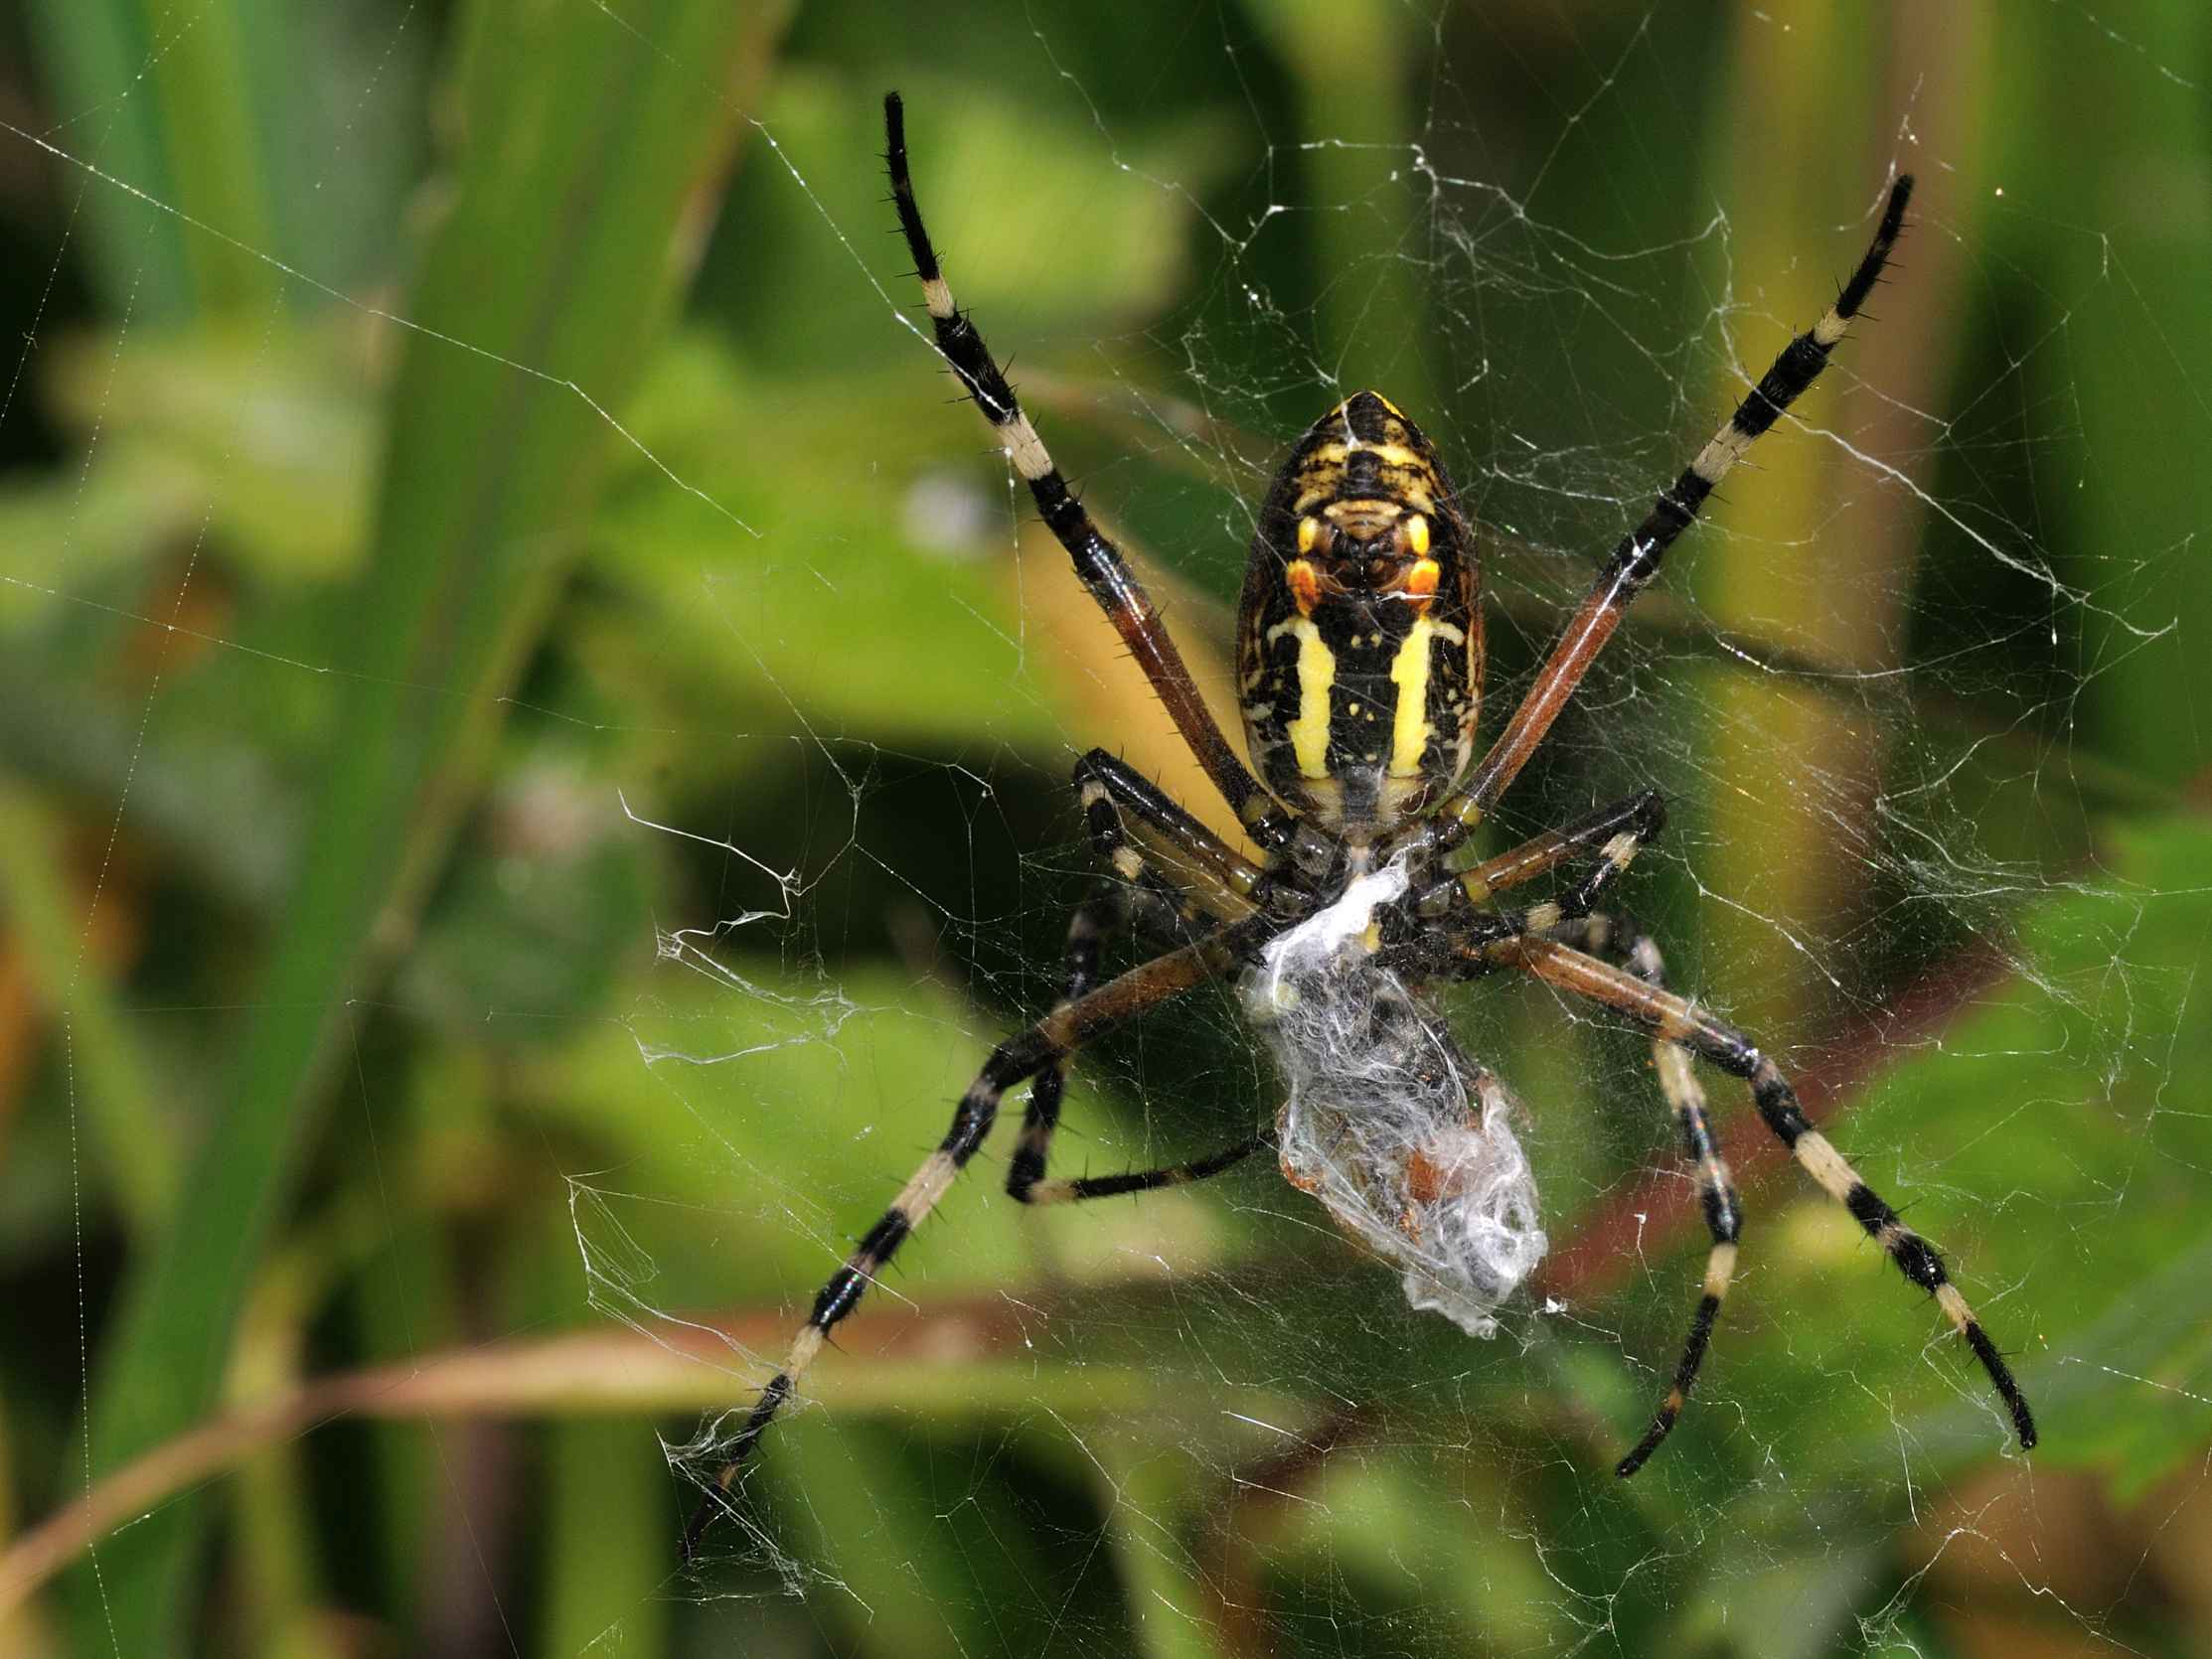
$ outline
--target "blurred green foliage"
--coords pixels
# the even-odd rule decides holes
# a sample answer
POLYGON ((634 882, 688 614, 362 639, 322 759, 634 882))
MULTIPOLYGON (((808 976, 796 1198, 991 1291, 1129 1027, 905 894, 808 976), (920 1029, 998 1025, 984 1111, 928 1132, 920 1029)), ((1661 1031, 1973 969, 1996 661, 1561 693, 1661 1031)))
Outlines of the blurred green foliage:
MULTIPOLYGON (((2212 1426, 2212 1032, 2198 983, 2212 922, 2203 731, 2212 728, 2212 437, 2211 23, 2181 0, 2138 8, 2120 35, 2079 14, 1736 8, 945 7, 365 1, 303 14, 262 1, 31 0, 7 26, 30 66, 2 126, 12 375, 0 434, 0 1210, 14 1316, 0 1376, 0 1647, 25 1652, 1453 1653, 2212 1651, 2203 1456, 2212 1426), (1699 1242, 1634 1041, 1519 989, 1454 1006, 1530 1107, 1560 1274, 1494 1345, 1418 1315, 1265 1167, 1199 1190, 1035 1217, 991 1200, 987 1158, 819 1369, 701 1571, 676 1571, 685 1441, 756 1386, 804 1301, 929 1143, 993 1036, 1048 1005, 1085 853, 1060 780, 1089 744, 1172 765, 1165 721, 1118 670, 927 347, 881 194, 878 94, 907 93, 922 195, 950 270, 1070 472, 1155 571, 1192 660, 1214 679, 1250 500, 1279 444, 1344 388, 1383 384, 1442 440, 1496 546, 1493 702, 1508 697, 1605 546, 1854 253, 1886 170, 1921 172, 1920 220, 1876 325, 1682 551, 1506 818, 1507 833, 1633 786, 1665 791, 1675 823, 1635 878, 1676 977, 1771 1039, 1875 1183, 1950 1253, 2039 1408, 2046 1439, 2023 1474, 1976 1377, 1838 1216, 1786 1179, 1720 1089, 1755 1219, 1707 1383, 1663 1459, 1626 1487, 1606 1472, 1660 1387, 1691 1298, 1699 1242), (1995 1540, 2012 1572, 1976 1572, 1959 1534, 1995 1540)), ((1106 1169, 1210 1147, 1274 1105, 1224 997, 1199 996, 1078 1070, 1061 1155, 1106 1169)))

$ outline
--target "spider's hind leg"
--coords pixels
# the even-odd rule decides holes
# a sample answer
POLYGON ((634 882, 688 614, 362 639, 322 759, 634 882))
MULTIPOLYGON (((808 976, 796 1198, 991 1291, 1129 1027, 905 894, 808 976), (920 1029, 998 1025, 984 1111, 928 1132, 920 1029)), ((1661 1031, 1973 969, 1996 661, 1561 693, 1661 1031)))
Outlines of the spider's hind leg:
POLYGON ((1003 444, 1014 465, 1030 490, 1040 514, 1073 562, 1076 573, 1136 659, 1193 756, 1257 842, 1280 845, 1291 828, 1239 758, 1215 721, 1153 602, 1118 548, 1097 526, 1065 482, 969 315, 958 308, 924 225, 910 176, 901 99, 892 91, 884 100, 887 169, 901 230, 918 276, 937 349, 1003 444))
POLYGON ((1461 792, 1440 807, 1433 843, 1439 850, 1458 843, 1491 810, 1523 768, 1640 592, 1655 578, 1670 545, 1694 522, 1706 500, 1757 440, 1820 375, 1876 283, 1902 230, 1914 180, 1902 174, 1892 184, 1876 231, 1861 260, 1829 309, 1809 330, 1795 337, 1670 486, 1659 493, 1643 523, 1619 541, 1586 596, 1563 630, 1520 703, 1476 766, 1461 792))

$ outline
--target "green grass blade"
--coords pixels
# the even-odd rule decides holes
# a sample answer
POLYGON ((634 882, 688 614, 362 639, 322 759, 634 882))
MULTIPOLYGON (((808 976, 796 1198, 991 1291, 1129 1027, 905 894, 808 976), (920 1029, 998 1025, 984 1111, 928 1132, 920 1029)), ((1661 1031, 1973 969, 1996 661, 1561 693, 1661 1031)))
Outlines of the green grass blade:
MULTIPOLYGON (((162 202, 179 205, 162 132, 161 113, 149 99, 117 90, 136 87, 149 56, 144 9, 134 0, 38 0, 24 9, 29 40, 66 125, 56 140, 74 156, 162 202)), ((157 318, 175 317, 189 310, 192 288, 185 227, 176 217, 162 213, 125 192, 70 177, 63 188, 81 192, 93 254, 83 262, 110 313, 157 318)))
POLYGON ((63 826, 31 793, 0 780, 0 917, 23 953, 42 998, 49 1006, 66 1012, 69 1062, 92 1147, 126 1226, 140 1237, 161 1226, 174 1200, 180 1162, 173 1126, 156 1107, 156 1088, 141 1049, 116 1003, 106 972, 85 939, 90 926, 77 908, 83 900, 68 881, 63 826))
POLYGON ((267 162, 274 135, 289 130, 288 12, 267 0, 218 0, 186 10, 137 0, 47 0, 29 10, 32 38, 65 119, 54 140, 71 155, 173 211, 79 175, 68 177, 67 188, 84 190, 92 253, 85 266, 115 311, 158 322, 196 311, 263 310, 278 294, 279 272, 242 249, 272 250, 289 260, 297 250, 275 245, 267 162), (222 228, 231 241, 192 232, 192 221, 222 228))
MULTIPOLYGON (((740 119, 723 94, 731 68, 758 57, 777 19, 705 0, 664 0, 618 21, 606 11, 483 0, 467 23, 455 98, 468 146, 456 162, 451 205, 402 313, 412 322, 390 402, 387 451, 368 571, 349 611, 357 624, 309 841, 314 852, 282 914, 232 1074, 167 1237, 128 1276, 92 1396, 88 1426, 95 1468, 107 1468, 205 1415, 217 1397, 239 1307, 289 1193, 363 995, 369 995, 471 799, 512 685, 568 569, 616 432, 596 408, 617 404, 666 318, 693 197, 727 159, 740 119)), ((189 1626, 186 1575, 201 1506, 188 1498, 103 1544, 99 1594, 85 1607, 87 1647, 159 1652, 189 1626)))

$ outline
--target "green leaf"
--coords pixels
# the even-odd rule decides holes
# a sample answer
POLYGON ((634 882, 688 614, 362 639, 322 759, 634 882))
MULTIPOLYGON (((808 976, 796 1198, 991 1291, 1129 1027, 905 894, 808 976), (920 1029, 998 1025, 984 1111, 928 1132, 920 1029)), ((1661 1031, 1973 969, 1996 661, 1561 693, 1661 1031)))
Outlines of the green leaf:
MULTIPOLYGON (((2212 1427, 2212 1211, 2201 1202, 2202 1171, 2212 1166, 2212 1117, 2179 1092, 2212 1072, 2212 1025, 2198 1007, 2203 941, 2212 935, 2212 830, 2193 818, 2116 827, 2105 870, 2027 911, 2018 925, 2014 975, 1921 1052, 1885 1073, 1827 1130, 1864 1176, 1942 1250, 1983 1324, 2008 1354, 2039 1419, 2038 1465, 2100 1467, 2126 1495, 2197 1457, 2212 1427)), ((1693 1409, 1677 1433, 1688 1462, 1707 1435, 1728 1439, 1746 1458, 1787 1437, 1794 1466, 1888 1492, 1901 1443, 1920 1461, 1954 1465, 2005 1453, 2010 1430, 1980 1371, 1926 1300, 1914 1297, 1851 1220, 1819 1194, 1800 1192, 1783 1212, 1754 1205, 1743 1248, 1750 1275, 1732 1295, 1699 1398, 1754 1392, 1745 1439, 1693 1409), (1819 1424, 1819 1433, 1792 1433, 1792 1422, 1819 1424)))

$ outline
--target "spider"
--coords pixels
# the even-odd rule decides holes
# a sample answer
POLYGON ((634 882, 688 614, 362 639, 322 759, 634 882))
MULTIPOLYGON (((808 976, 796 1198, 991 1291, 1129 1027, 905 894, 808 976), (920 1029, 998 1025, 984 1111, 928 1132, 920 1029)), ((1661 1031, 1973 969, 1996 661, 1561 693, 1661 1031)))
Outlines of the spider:
POLYGON ((1480 546, 1432 444, 1401 410, 1375 391, 1359 391, 1323 415, 1291 449, 1261 506, 1241 595, 1236 659, 1250 769, 1214 722, 1143 585, 1064 481, 969 316, 957 308, 916 205, 897 93, 883 100, 891 193, 940 353, 994 431, 1090 593, 1114 624, 1187 745, 1263 856, 1247 860, 1140 774, 1100 748, 1082 755, 1072 774, 1091 842, 1110 873, 1071 916, 1062 998, 1048 1015, 997 1046, 957 1105, 948 1131, 830 1280, 737 1433, 685 1537, 688 1555, 828 1338, 981 1146, 1010 1088, 1030 1084, 1006 1189, 1025 1205, 1076 1202, 1201 1181, 1272 1145, 1290 1181, 1318 1197, 1355 1238, 1404 1269, 1408 1297, 1480 1334, 1544 1247, 1502 1085, 1459 1049, 1422 987, 1509 972, 1610 1009, 1651 1032, 1656 1073, 1696 1179, 1710 1242, 1701 1291, 1667 1393, 1615 1473, 1631 1477, 1666 1438, 1695 1383, 1737 1260, 1743 1215, 1690 1057, 1744 1080, 1763 1124, 1945 1314, 1986 1373, 2025 1449, 2037 1441, 2027 1400, 1938 1257, 1806 1118, 1784 1074, 1742 1033, 1665 986, 1659 948, 1599 908, 1665 815, 1658 795, 1644 792, 1477 863, 1452 858, 1520 773, 1611 634, 1716 485, 1819 374, 1878 279, 1902 228, 1913 179, 1896 177, 1869 247, 1824 317, 1796 338, 1607 560, 1502 729, 1476 759, 1484 655, 1480 546), (1290 1089, 1274 1128, 1192 1161, 1134 1173, 1047 1179, 1068 1059, 1080 1046, 1205 981, 1233 977, 1290 1089), (1097 983, 1102 937, 1124 926, 1168 947, 1115 979, 1097 983), (1552 900, 1508 909, 1497 895, 1559 868, 1570 878, 1552 900))

